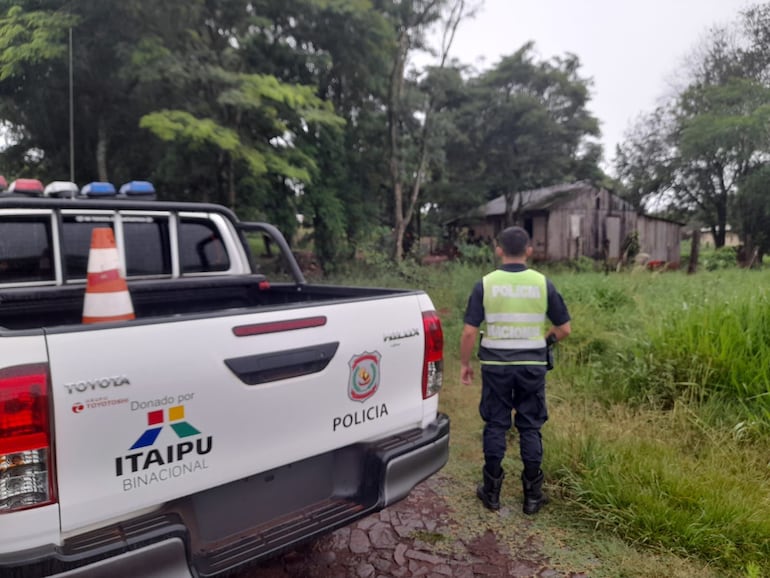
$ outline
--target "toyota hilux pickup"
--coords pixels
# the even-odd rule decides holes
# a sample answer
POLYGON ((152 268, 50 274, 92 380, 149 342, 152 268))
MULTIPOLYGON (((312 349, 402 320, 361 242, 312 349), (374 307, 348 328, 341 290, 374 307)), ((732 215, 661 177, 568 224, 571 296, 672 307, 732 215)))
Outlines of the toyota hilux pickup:
POLYGON ((0 197, 0 577, 215 576, 267 558, 360 519, 403 499, 416 485, 442 468, 448 458, 450 419, 437 408, 442 383, 443 341, 441 322, 428 295, 420 290, 325 285, 307 282, 285 238, 271 224, 242 222, 231 210, 215 204, 167 202, 126 195, 121 198, 49 198, 7 194, 0 197), (126 281, 134 315, 130 320, 83 323, 91 234, 96 226, 113 230, 121 277, 126 281))

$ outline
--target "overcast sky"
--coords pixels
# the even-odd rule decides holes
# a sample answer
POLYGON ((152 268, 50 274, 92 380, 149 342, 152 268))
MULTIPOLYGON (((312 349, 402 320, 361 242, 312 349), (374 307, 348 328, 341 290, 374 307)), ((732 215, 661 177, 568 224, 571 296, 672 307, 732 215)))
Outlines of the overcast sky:
POLYGON ((545 59, 571 52, 578 56, 582 64, 582 76, 593 79, 592 98, 589 108, 600 121, 605 152, 605 169, 609 170, 615 149, 630 123, 641 113, 653 110, 659 98, 671 92, 671 83, 682 69, 685 57, 692 52, 713 25, 734 22, 742 8, 758 3, 744 0, 486 0, 476 18, 461 23, 450 54, 464 63, 475 65, 480 71, 493 66, 502 56, 511 54, 531 39, 539 57, 545 59))

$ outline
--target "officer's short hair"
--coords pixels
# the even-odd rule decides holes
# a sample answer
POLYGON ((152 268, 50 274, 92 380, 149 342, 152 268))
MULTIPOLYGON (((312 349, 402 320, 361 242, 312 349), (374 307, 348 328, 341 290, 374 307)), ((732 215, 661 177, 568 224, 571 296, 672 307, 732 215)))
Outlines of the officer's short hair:
POLYGON ((527 247, 530 245, 530 237, 526 230, 521 227, 515 226, 511 226, 500 232, 498 236, 498 243, 505 255, 512 257, 518 257, 525 256, 527 247))

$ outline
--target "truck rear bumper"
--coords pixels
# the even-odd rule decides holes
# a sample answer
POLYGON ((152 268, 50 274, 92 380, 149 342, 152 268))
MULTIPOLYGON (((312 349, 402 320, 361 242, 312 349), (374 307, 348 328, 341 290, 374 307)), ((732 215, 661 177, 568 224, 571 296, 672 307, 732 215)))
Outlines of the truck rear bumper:
POLYGON ((183 541, 179 538, 172 538, 135 550, 123 553, 113 557, 62 573, 55 574, 52 578, 102 578, 106 576, 140 576, 144 578, 167 578, 171 576, 180 578, 191 577, 183 541))
POLYGON ((374 513, 406 497, 416 485, 442 468, 448 460, 450 421, 446 415, 441 414, 425 429, 415 429, 369 444, 358 444, 241 480, 169 503, 158 512, 67 540, 61 547, 49 546, 12 554, 0 554, 0 576, 23 577, 91 578, 105 576, 212 576, 232 570, 243 564, 266 559, 374 513))
POLYGON ((380 454, 382 462, 385 466, 385 472, 381 494, 381 506, 386 507, 406 497, 415 486, 439 470, 447 463, 449 454, 449 418, 441 413, 433 427, 408 443, 401 444, 396 452, 386 450, 380 454))

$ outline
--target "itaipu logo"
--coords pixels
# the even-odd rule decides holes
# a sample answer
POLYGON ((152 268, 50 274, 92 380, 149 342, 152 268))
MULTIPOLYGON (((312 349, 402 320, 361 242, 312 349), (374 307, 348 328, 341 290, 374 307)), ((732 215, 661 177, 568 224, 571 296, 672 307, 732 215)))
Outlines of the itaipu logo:
MULTIPOLYGON (((178 405, 164 409, 154 410, 147 413, 147 428, 129 449, 130 453, 115 459, 115 472, 118 477, 130 474, 137 474, 161 466, 165 467, 146 482, 163 481, 189 473, 185 470, 207 469, 205 462, 197 458, 210 453, 212 448, 212 436, 205 436, 185 419, 185 405, 178 405), (177 441, 166 446, 154 447, 162 431, 169 428, 176 435, 177 441), (191 467, 178 468, 169 466, 183 462, 189 462, 195 460, 191 467), (167 415, 168 421, 164 420, 167 415)), ((142 480, 133 479, 124 482, 124 490, 136 488, 142 480)), ((170 434, 165 434, 167 440, 170 434)))
POLYGON ((381 353, 376 352, 366 352, 353 356, 349 362, 350 372, 348 387, 348 394, 351 400, 362 402, 371 397, 375 394, 379 386, 380 380, 380 367, 381 353))

